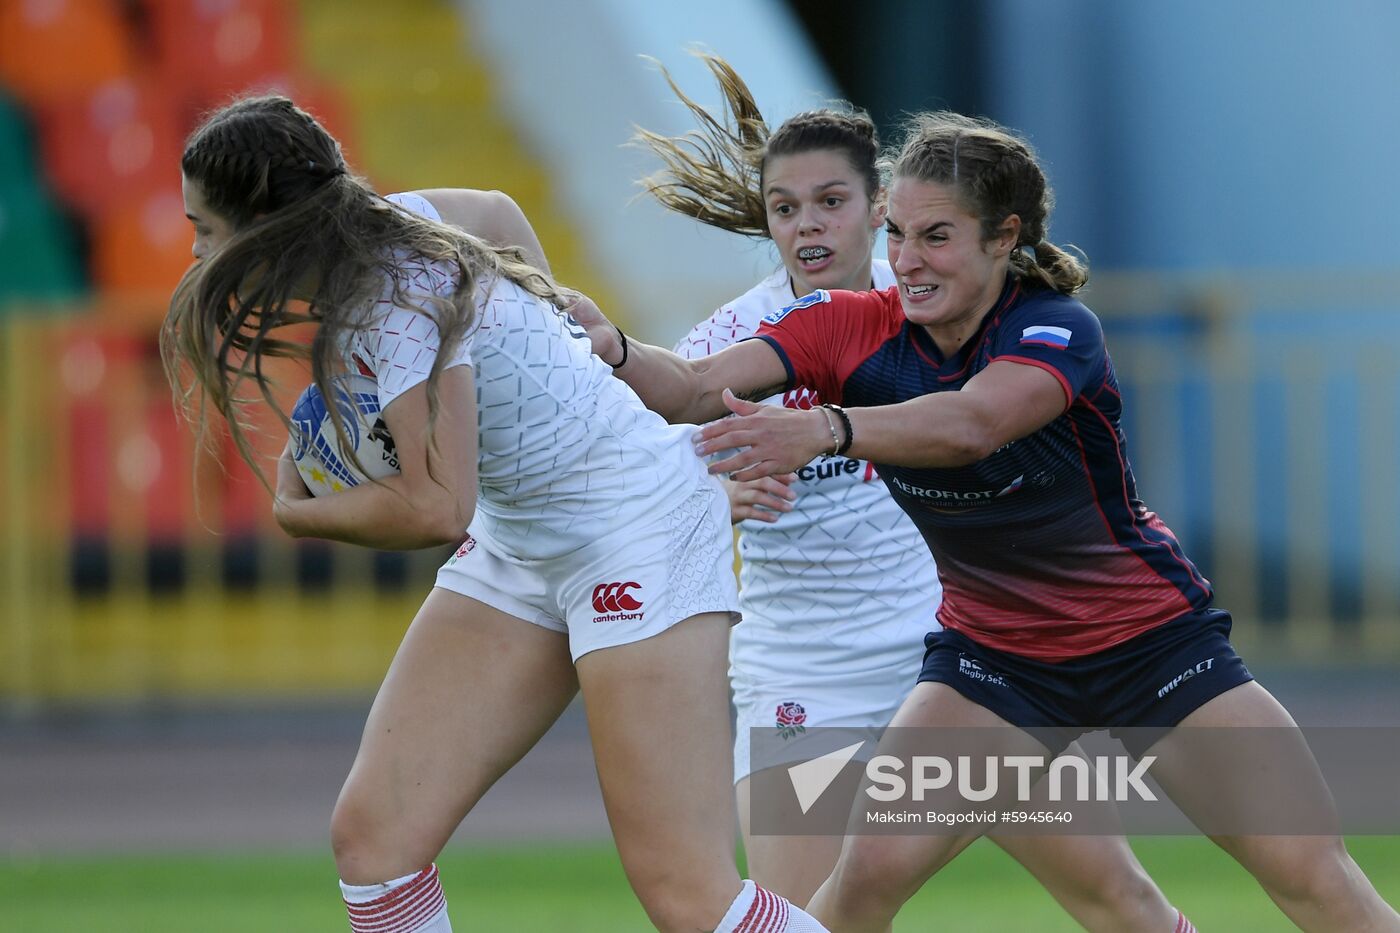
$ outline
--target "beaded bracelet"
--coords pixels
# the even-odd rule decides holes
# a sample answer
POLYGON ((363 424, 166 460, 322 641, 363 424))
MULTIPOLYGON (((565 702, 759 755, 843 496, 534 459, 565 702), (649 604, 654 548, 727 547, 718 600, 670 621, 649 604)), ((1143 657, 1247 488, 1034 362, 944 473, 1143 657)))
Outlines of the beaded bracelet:
POLYGON ((846 411, 840 406, 834 404, 826 403, 820 407, 835 413, 840 419, 845 431, 845 439, 836 448, 833 455, 844 455, 851 447, 854 439, 852 423, 846 411))

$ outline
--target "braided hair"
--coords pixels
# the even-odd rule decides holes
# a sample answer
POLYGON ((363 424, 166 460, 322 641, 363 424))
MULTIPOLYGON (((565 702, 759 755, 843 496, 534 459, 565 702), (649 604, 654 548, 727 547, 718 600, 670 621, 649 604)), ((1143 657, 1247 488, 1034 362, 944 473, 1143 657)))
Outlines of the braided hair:
MULTIPOLYGON (((250 401, 245 384, 286 422, 263 362, 267 356, 309 360, 312 377, 326 396, 348 334, 367 325, 373 305, 390 282, 395 304, 431 316, 439 330, 441 348, 427 380, 430 427, 438 409, 437 383, 444 364, 475 323, 475 291, 484 278, 501 277, 558 306, 565 296, 548 275, 527 263, 520 249, 493 247, 459 229, 424 219, 383 199, 349 171, 337 141, 310 115, 280 95, 243 98, 215 112, 188 138, 180 164, 186 179, 198 188, 210 210, 229 220, 235 234, 213 253, 189 268, 173 295, 161 336, 162 355, 178 404, 203 438, 208 407, 223 415, 239 453, 268 484, 247 440, 243 405, 250 401), (404 263, 418 260, 448 264, 456 275, 457 289, 452 295, 408 298, 404 263), (286 327, 314 324, 311 342, 286 337, 286 327)), ((338 432, 345 432, 337 411, 333 412, 338 432)))
POLYGON ((963 207, 980 221, 984 242, 995 238, 1006 218, 1015 213, 1021 220, 1020 235, 1010 257, 1012 273, 1023 280, 1069 295, 1086 285, 1088 274, 1085 263, 1048 240, 1048 225, 1054 202, 1053 193, 1029 143, 997 123, 942 110, 913 116, 906 125, 906 139, 899 151, 888 160, 893 178, 905 177, 950 186, 963 207))
POLYGON ((183 173, 200 184, 210 208, 229 219, 236 229, 247 226, 253 219, 306 198, 332 178, 348 173, 339 143, 319 126, 313 117, 283 97, 271 96, 242 99, 217 112, 190 137, 180 162, 183 173))

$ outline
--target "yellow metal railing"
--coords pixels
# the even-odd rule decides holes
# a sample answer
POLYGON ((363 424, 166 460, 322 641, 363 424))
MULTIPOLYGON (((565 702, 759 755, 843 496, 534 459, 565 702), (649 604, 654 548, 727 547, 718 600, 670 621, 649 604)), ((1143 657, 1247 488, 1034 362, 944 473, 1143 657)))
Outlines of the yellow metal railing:
POLYGON ((1217 590, 1217 603, 1236 614, 1236 641, 1251 657, 1326 662, 1400 663, 1400 378, 1400 315, 1396 315, 1397 275, 1362 276, 1341 273, 1261 274, 1204 277, 1148 275, 1100 275, 1085 300, 1100 314, 1126 400, 1128 441, 1143 499, 1182 535, 1188 554, 1202 555, 1217 590))
POLYGON ((13 315, 0 320, 4 508, 0 579, 0 701, 25 702, 365 691, 375 686, 444 554, 384 555, 349 547, 292 543, 268 520, 268 497, 238 461, 230 458, 225 470, 203 457, 196 497, 193 435, 175 420, 151 334, 104 313, 62 318, 13 315), (394 582, 375 585, 387 567, 394 582))
MULTIPOLYGON (((152 315, 97 309, 64 317, 26 314, 21 310, 0 318, 0 549, 0 705, 133 699, 313 695, 372 691, 446 552, 388 556, 350 547, 292 543, 270 522, 267 495, 234 460, 228 476, 202 458, 198 496, 192 480, 196 458, 188 429, 175 423, 149 326, 152 315)), ((1219 603, 1237 615, 1236 640, 1249 658, 1400 664, 1400 320, 1388 305, 1400 281, 1376 286, 1189 281, 1103 276, 1087 298, 1102 318, 1127 401, 1126 429, 1142 496, 1177 532, 1217 585, 1219 603)))

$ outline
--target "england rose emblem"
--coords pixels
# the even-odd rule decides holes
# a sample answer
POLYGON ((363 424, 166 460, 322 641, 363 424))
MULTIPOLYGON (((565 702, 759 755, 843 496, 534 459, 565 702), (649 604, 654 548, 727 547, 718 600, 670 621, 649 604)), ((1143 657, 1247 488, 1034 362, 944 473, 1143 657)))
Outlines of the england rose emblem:
POLYGON ((781 738, 789 739, 800 733, 805 733, 804 724, 807 718, 806 711, 802 705, 794 701, 785 701, 778 705, 776 711, 776 724, 781 738))
POLYGON ((447 563, 454 564, 459 560, 467 556, 476 546, 476 541, 469 533, 463 542, 447 563))

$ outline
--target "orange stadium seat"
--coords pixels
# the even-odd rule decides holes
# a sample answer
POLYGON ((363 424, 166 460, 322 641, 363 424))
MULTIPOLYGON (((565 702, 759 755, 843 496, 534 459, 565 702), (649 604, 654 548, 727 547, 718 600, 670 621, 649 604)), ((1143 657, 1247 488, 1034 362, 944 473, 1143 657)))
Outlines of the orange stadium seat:
MULTIPOLYGON (((221 488, 221 516, 223 533, 233 536, 251 537, 267 525, 270 512, 267 493, 252 469, 239 455, 233 442, 226 435, 223 447, 223 484, 221 488)), ((270 483, 275 481, 275 475, 270 475, 266 477, 270 483)))
MULTIPOLYGON (((155 541, 168 542, 183 540, 194 514, 193 489, 191 481, 192 455, 189 433, 170 403, 170 397, 162 379, 152 390, 143 411, 144 423, 141 427, 150 449, 149 462, 140 464, 140 472, 123 480, 135 484, 141 497, 147 538, 155 541)), ((159 381, 161 372, 158 362, 150 360, 146 369, 159 381)))
POLYGON ((82 94, 101 84, 131 72, 135 62, 128 30, 116 0, 5 0, 0 3, 0 79, 29 104, 39 104, 82 94))
POLYGON ((69 453, 68 490, 67 503, 74 535, 95 538, 104 538, 111 526, 113 486, 119 440, 111 418, 111 398, 120 381, 118 374, 142 357, 142 340, 135 335, 75 327, 63 340, 59 379, 53 384, 60 393, 60 404, 67 413, 67 449, 69 453))
POLYGON ((76 211, 93 218, 122 201, 163 186, 179 183, 178 163, 183 141, 172 103, 155 84, 126 77, 109 82, 81 96, 40 106, 36 111, 41 148, 53 187, 76 211))
POLYGON ((75 535, 96 538, 104 537, 110 525, 111 517, 109 482, 111 475, 109 450, 111 445, 106 409, 98 399, 87 399, 73 403, 69 411, 67 446, 70 451, 82 451, 84 455, 73 457, 69 478, 68 501, 71 517, 72 531, 75 535))
POLYGON ((164 82, 182 96, 181 104, 188 116, 217 106, 230 97, 266 83, 268 77, 287 72, 293 64, 293 22, 289 4, 281 0, 145 0, 157 63, 156 67, 164 82))
MULTIPOLYGON (((184 215, 183 202, 178 185, 170 184, 142 197, 124 201, 93 221, 91 271, 96 287, 115 292, 140 292, 168 296, 192 261, 193 232, 184 215)), ((150 304, 151 322, 158 322, 165 311, 164 300, 150 304)))

